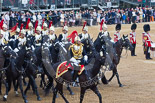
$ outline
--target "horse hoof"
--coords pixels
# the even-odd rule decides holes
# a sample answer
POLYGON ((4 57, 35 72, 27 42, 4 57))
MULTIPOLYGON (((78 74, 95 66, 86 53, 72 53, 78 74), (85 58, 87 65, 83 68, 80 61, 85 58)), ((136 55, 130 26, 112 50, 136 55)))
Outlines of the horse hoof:
POLYGON ((28 103, 28 100, 24 100, 24 103, 28 103))
POLYGON ((3 97, 3 101, 7 101, 7 98, 3 97))
POLYGON ((56 99, 57 98, 60 96, 56 95, 56 99))
POLYGON ((74 92, 71 92, 70 95, 74 95, 74 92))
POLYGON ((41 101, 41 98, 39 97, 36 98, 38 99, 36 100, 41 101))
POLYGON ((124 85, 120 84, 119 87, 124 87, 124 85))

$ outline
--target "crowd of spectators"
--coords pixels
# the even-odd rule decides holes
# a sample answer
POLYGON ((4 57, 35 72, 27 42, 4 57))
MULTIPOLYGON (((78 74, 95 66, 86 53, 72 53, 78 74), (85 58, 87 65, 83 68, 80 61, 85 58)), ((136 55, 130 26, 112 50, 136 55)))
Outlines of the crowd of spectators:
POLYGON ((95 10, 97 9, 91 10, 83 10, 62 11, 58 11, 40 12, 33 13, 21 11, 22 12, 17 12, 11 11, 2 15, 1 16, 1 20, 4 19, 4 22, 9 26, 7 27, 12 28, 18 22, 20 27, 21 22, 22 24, 23 22, 25 26, 28 19, 29 18, 31 18, 31 22, 32 22, 34 26, 37 19, 39 23, 39 25, 42 25, 43 18, 48 23, 51 21, 53 21, 53 25, 56 27, 64 26, 65 23, 67 23, 67 25, 71 27, 74 26, 79 26, 83 25, 83 21, 87 21, 87 25, 91 26, 94 25, 99 25, 101 20, 101 19, 105 19, 105 22, 108 24, 115 24, 119 23, 124 24, 136 23, 147 22, 153 22, 155 17, 155 10, 151 8, 145 8, 137 7, 135 8, 117 9, 105 9, 104 11, 100 10, 95 10))

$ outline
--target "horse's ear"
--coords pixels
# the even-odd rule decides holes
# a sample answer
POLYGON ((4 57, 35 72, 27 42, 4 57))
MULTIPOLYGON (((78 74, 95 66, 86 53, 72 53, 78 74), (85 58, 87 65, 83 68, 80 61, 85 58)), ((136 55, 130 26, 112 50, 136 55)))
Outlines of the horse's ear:
POLYGON ((124 34, 123 33, 123 38, 125 38, 124 34))

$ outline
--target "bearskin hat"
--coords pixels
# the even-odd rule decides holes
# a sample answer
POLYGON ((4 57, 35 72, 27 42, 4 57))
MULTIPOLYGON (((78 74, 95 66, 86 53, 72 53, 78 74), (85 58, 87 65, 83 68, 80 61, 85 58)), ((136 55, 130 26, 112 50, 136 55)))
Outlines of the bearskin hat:
POLYGON ((117 30, 121 30, 121 24, 117 24, 115 29, 117 30))
POLYGON ((132 24, 131 29, 131 30, 135 30, 137 28, 137 24, 132 24))
POLYGON ((150 31, 150 25, 149 24, 145 24, 143 27, 143 28, 145 32, 150 31))

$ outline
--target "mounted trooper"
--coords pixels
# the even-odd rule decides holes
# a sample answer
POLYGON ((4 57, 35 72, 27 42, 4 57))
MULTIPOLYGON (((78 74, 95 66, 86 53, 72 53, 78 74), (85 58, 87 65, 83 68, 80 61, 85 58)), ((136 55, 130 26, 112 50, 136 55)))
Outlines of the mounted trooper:
POLYGON ((8 44, 8 41, 6 41, 5 36, 5 32, 2 31, 4 30, 0 30, 0 47, 1 47, 8 44))
POLYGON ((91 37, 90 36, 88 33, 88 27, 86 26, 87 22, 85 20, 82 30, 83 33, 79 35, 79 36, 81 40, 82 41, 91 37))
POLYGON ((65 25, 62 30, 63 34, 60 34, 58 38, 59 42, 63 42, 61 43, 66 44, 68 43, 68 38, 67 40, 68 34, 68 26, 65 25))
POLYGON ((69 47, 71 57, 70 61, 73 65, 74 66, 74 70, 73 81, 75 81, 78 75, 79 69, 80 71, 80 66, 78 65, 84 65, 85 63, 88 59, 88 58, 83 47, 83 44, 82 44, 79 36, 76 36, 74 42, 75 43, 71 45, 70 48, 69 47))
POLYGON ((19 36, 15 42, 17 43, 15 43, 16 45, 14 51, 14 52, 18 52, 21 46, 24 46, 26 43, 26 32, 23 28, 19 34, 19 36))
POLYGON ((136 41, 136 31, 135 33, 137 26, 136 24, 132 24, 131 28, 132 32, 130 34, 130 43, 132 44, 133 48, 133 50, 131 52, 131 56, 137 56, 135 55, 136 41))
POLYGON ((2 29, 3 37, 5 38, 3 38, 6 43, 8 43, 10 38, 10 33, 9 32, 6 24, 3 24, 2 29))
POLYGON ((114 35, 114 41, 115 43, 121 38, 120 33, 121 28, 121 24, 117 24, 115 28, 116 32, 114 35))
POLYGON ((49 30, 49 35, 48 33, 49 39, 49 46, 51 46, 54 42, 55 44, 55 42, 57 39, 57 37, 55 33, 55 29, 54 26, 51 26, 49 30))
POLYGON ((42 45, 42 41, 41 28, 40 26, 37 26, 36 31, 34 43, 35 47, 41 47, 42 45))
POLYGON ((14 34, 12 36, 11 34, 10 41, 10 46, 13 48, 11 49, 15 49, 15 46, 17 41, 19 37, 20 29, 18 28, 16 28, 16 30, 14 34))
POLYGON ((149 32, 150 30, 150 25, 149 24, 145 24, 143 27, 143 28, 145 32, 143 34, 143 39, 144 47, 146 51, 145 50, 146 59, 148 60, 152 59, 150 56, 150 52, 151 44, 152 40, 151 42, 151 37, 149 32))
POLYGON ((99 36, 100 39, 102 36, 107 36, 111 41, 111 38, 109 32, 107 31, 108 27, 107 26, 104 22, 104 20, 102 20, 100 24, 100 31, 101 31, 98 36, 99 36))
POLYGON ((43 24, 43 28, 42 35, 45 36, 43 35, 48 35, 48 27, 47 23, 44 22, 43 24))
POLYGON ((27 32, 27 37, 30 36, 34 36, 33 24, 30 22, 28 25, 29 28, 27 32))

